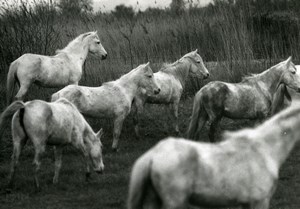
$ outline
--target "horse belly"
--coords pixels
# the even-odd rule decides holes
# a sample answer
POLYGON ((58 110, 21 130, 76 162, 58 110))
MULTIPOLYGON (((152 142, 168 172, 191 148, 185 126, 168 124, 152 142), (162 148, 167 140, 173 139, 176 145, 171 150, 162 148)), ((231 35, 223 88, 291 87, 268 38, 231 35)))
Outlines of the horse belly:
POLYGON ((177 99, 177 97, 180 97, 181 93, 179 90, 176 90, 176 88, 172 86, 164 85, 160 85, 161 90, 159 94, 150 96, 147 99, 147 103, 162 104, 164 104, 171 103, 177 99), (176 93, 177 92, 177 95, 176 93))
POLYGON ((67 139, 65 134, 63 137, 62 135, 58 136, 52 136, 46 141, 47 145, 65 145, 70 143, 70 140, 67 139))

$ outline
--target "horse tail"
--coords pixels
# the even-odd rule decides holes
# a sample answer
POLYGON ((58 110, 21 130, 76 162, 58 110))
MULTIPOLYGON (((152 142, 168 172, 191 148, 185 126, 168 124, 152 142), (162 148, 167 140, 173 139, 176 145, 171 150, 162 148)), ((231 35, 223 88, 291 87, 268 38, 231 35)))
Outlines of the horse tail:
POLYGON ((15 62, 12 62, 9 68, 8 74, 7 77, 7 99, 7 105, 8 105, 12 102, 15 89, 16 85, 16 82, 19 82, 16 75, 19 64, 18 61, 13 61, 15 62))
POLYGON ((208 116, 208 115, 205 110, 203 104, 201 97, 201 91, 195 95, 193 106, 192 114, 188 130, 187 134, 187 138, 192 139, 198 140, 197 137, 202 127, 206 121, 208 116))
POLYGON ((132 170, 131 175, 129 186, 129 190, 128 203, 127 205, 128 209, 139 209, 143 208, 143 201, 145 197, 147 188, 149 186, 151 186, 150 172, 151 168, 152 160, 150 153, 148 152, 143 156, 136 161, 134 165, 132 170))
POLYGON ((0 138, 2 137, 4 130, 4 124, 7 124, 7 121, 11 119, 15 112, 19 110, 20 109, 25 107, 25 103, 21 101, 15 101, 4 110, 4 111, 0 116, 0 138))

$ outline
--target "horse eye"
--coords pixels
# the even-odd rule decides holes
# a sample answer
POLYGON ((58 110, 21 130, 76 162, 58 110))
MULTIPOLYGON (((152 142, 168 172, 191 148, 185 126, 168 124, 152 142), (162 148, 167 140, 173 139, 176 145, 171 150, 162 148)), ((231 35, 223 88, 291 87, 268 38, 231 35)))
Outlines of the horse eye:
POLYGON ((200 63, 202 61, 197 61, 197 63, 200 63))
POLYGON ((292 74, 296 74, 296 71, 292 71, 292 74))
POLYGON ((149 78, 152 78, 152 75, 148 75, 149 78))
POLYGON ((100 44, 100 41, 96 41, 97 44, 100 44))

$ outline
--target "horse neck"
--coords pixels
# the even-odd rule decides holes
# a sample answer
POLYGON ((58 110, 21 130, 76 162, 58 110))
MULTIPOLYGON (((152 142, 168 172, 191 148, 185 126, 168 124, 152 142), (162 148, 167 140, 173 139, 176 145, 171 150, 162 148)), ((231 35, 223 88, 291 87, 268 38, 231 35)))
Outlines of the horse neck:
POLYGON ((127 94, 130 98, 132 101, 138 91, 138 84, 137 71, 134 72, 131 72, 123 76, 117 80, 118 84, 125 90, 127 94))
POLYGON ((178 80, 179 80, 183 88, 185 85, 185 83, 187 79, 189 72, 190 67, 190 63, 188 61, 186 57, 185 59, 184 59, 177 61, 176 62, 166 69, 163 71, 165 72, 172 75, 178 80))
POLYGON ((294 115, 289 124, 294 124, 292 125, 282 125, 279 120, 275 120, 271 123, 267 123, 266 125, 262 125, 259 129, 262 134, 262 137, 257 137, 258 143, 263 143, 266 151, 265 153, 268 153, 277 164, 279 169, 284 162, 293 148, 295 144, 299 139, 300 131, 300 121, 298 115, 298 118, 294 115))
POLYGON ((86 127, 85 127, 83 139, 85 143, 84 143, 88 149, 89 151, 90 149, 93 145, 92 139, 93 135, 93 132, 91 127, 87 124, 86 123, 86 127))
POLYGON ((82 67, 87 57, 88 53, 88 48, 86 42, 86 41, 78 41, 75 43, 71 43, 62 50, 64 52, 65 52, 72 61, 73 63, 77 63, 82 67))
POLYGON ((281 78, 282 74, 281 71, 280 71, 276 69, 268 69, 268 70, 260 74, 257 78, 257 83, 259 87, 264 93, 267 98, 272 102, 274 96, 281 82, 281 78), (262 89, 266 89, 265 91, 262 89))

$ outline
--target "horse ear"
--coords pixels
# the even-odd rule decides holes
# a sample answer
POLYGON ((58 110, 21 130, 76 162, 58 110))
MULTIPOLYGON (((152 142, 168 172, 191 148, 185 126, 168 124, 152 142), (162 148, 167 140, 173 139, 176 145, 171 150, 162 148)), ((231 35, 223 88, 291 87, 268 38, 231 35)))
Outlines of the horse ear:
POLYGON ((91 34, 90 32, 89 32, 84 34, 83 33, 81 40, 85 40, 83 39, 91 34))
POLYGON ((149 60, 145 65, 146 66, 148 66, 150 64, 149 60))
POLYGON ((197 49, 194 51, 195 55, 198 51, 198 49, 197 49))
POLYGON ((291 62, 292 58, 292 56, 288 57, 288 59, 286 61, 286 65, 289 66, 291 62))
POLYGON ((102 128, 96 133, 98 134, 96 134, 99 139, 101 138, 104 132, 102 128))

